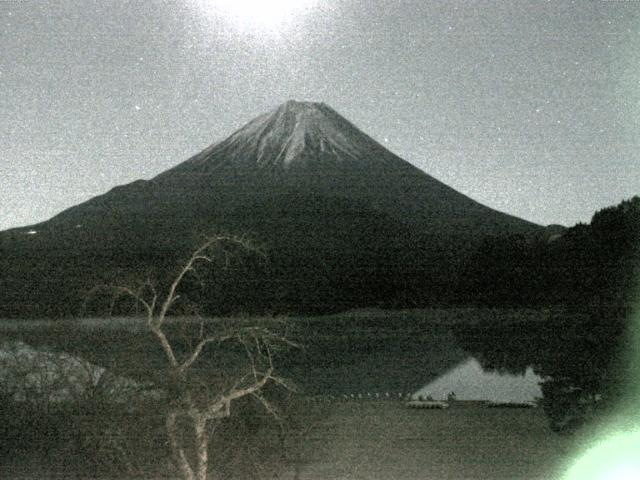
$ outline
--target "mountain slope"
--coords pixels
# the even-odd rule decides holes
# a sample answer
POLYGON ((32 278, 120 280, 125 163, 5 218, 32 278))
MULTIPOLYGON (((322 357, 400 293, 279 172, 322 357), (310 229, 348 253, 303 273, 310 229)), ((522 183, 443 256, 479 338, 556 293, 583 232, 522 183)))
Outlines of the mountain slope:
MULTIPOLYGON (((399 158, 324 104, 291 101, 252 121, 225 140, 213 145, 188 160, 150 180, 123 185, 68 210, 41 224, 0 234, 0 245, 8 259, 31 258, 41 272, 56 257, 56 274, 35 290, 58 291, 78 291, 98 280, 152 268, 163 270, 193 245, 194 235, 220 230, 247 233, 265 244, 270 259, 268 271, 244 272, 243 277, 255 280, 212 298, 211 305, 229 304, 227 308, 325 309, 403 301, 442 301, 455 278, 458 259, 486 235, 513 233, 535 234, 541 227, 480 205, 399 158), (29 229, 38 233, 25 236, 29 229)), ((26 282, 37 283, 14 265, 7 290, 16 290, 26 282)))
POLYGON ((138 181, 115 189, 102 196, 73 208, 54 218, 50 223, 71 223, 87 215, 106 214, 113 210, 146 211, 152 207, 159 215, 162 209, 191 208, 208 201, 230 203, 237 206, 255 197, 270 196, 297 191, 310 195, 337 197, 361 202, 405 222, 444 232, 467 232, 472 228, 476 234, 510 231, 533 232, 537 226, 512 216, 495 211, 476 202, 445 185, 395 155, 363 133, 325 104, 289 101, 271 113, 256 118, 225 140, 213 145, 186 161, 148 181, 138 181))

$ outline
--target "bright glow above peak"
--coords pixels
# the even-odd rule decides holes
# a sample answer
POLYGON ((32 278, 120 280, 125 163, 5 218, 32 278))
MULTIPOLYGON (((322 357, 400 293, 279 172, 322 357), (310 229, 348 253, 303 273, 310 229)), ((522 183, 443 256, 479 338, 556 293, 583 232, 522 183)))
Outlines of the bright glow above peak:
POLYGON ((197 0, 206 14, 217 14, 233 21, 240 29, 248 31, 275 32, 281 31, 285 27, 310 9, 316 4, 318 0, 197 0))

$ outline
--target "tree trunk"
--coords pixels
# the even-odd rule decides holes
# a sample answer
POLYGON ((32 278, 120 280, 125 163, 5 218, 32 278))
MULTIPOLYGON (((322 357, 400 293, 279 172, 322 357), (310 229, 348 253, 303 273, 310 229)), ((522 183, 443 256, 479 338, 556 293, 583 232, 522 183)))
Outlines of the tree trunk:
MULTIPOLYGON (((188 461, 180 440, 180 436, 178 431, 177 424, 178 412, 168 412, 166 420, 166 428, 173 454, 178 467, 184 479, 185 480, 196 480, 193 470, 188 461)), ((202 477, 206 479, 206 470, 205 473, 205 477, 202 477)))
POLYGON ((209 436, 207 430, 207 421, 205 417, 198 415, 194 420, 196 447, 197 461, 196 480, 207 480, 208 462, 208 452, 209 436))

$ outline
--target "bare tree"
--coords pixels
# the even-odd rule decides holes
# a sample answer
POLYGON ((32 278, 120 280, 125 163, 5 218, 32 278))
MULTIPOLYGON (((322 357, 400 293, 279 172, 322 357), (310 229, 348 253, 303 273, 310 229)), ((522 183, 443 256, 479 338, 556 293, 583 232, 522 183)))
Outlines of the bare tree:
POLYGON ((275 374, 274 355, 278 348, 295 345, 284 337, 261 325, 222 325, 202 320, 194 324, 193 318, 179 318, 175 320, 167 318, 180 297, 179 288, 188 275, 198 275, 198 269, 207 264, 213 264, 217 254, 225 259, 231 246, 262 254, 252 243, 241 237, 226 235, 207 237, 180 268, 164 293, 160 292, 151 281, 146 281, 137 288, 126 286, 108 286, 113 295, 112 303, 122 296, 129 297, 144 311, 146 328, 151 332, 161 347, 168 366, 163 375, 168 394, 165 415, 165 427, 177 467, 185 480, 207 480, 210 468, 209 453, 210 436, 216 421, 230 416, 232 405, 235 401, 245 397, 252 397, 259 401, 269 413, 277 415, 276 410, 263 394, 264 387, 271 383, 289 388, 286 382, 275 374), (199 379, 196 364, 205 350, 238 350, 243 361, 236 360, 232 368, 227 361, 219 370, 225 370, 224 380, 217 382, 199 379), (197 327, 195 337, 186 347, 167 331, 167 327, 180 323, 190 328, 197 327))

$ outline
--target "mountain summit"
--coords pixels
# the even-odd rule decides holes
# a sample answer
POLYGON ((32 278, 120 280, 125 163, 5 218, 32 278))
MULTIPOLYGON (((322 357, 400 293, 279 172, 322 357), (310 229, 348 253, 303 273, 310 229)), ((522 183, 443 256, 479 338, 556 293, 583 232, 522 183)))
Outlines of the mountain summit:
POLYGON ((258 117, 233 134, 228 139, 207 149, 185 163, 185 167, 215 168, 221 158, 239 164, 252 165, 262 168, 287 170, 312 159, 321 162, 371 161, 370 150, 382 147, 361 132, 353 125, 328 106, 322 103, 288 101, 270 113, 258 117))
POLYGON ((55 272, 37 288, 29 271, 14 273, 6 291, 14 290, 14 301, 22 305, 40 303, 26 294, 56 302, 107 278, 166 268, 192 247, 194 235, 219 231, 247 234, 266 246, 270 271, 245 272, 234 294, 231 286, 211 303, 224 309, 323 310, 375 304, 411 297, 413 302, 440 301, 452 291, 460 259, 489 235, 538 232, 541 227, 486 207, 451 188, 392 153, 325 104, 290 101, 253 120, 227 138, 148 181, 141 180, 125 185, 71 208, 41 224, 0 233, 0 243, 15 261, 28 257, 30 262, 44 251, 38 270, 55 272))

